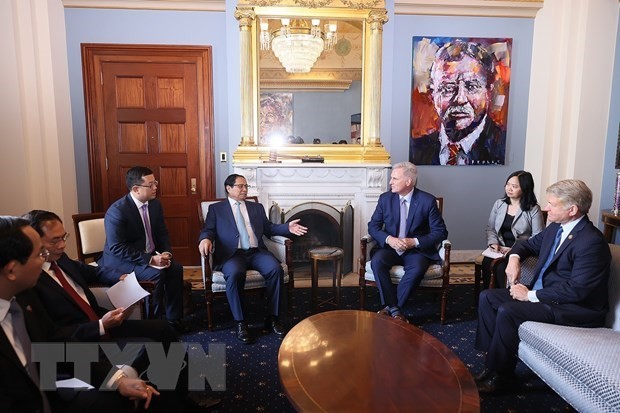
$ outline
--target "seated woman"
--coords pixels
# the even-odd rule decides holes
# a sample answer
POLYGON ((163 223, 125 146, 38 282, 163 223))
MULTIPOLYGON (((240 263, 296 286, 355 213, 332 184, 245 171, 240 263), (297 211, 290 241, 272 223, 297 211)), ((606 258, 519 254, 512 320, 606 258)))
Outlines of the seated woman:
MULTIPOLYGON (((543 230, 545 225, 542 213, 534 193, 534 182, 532 176, 529 172, 520 170, 512 173, 508 178, 505 185, 505 194, 503 198, 497 200, 494 204, 490 214, 486 231, 487 235, 487 243, 492 250, 506 254, 517 240, 525 240, 543 230)), ((505 271, 507 260, 497 264, 495 274, 495 287, 505 287, 506 283, 505 271)), ((493 258, 484 257, 482 264, 482 272, 484 284, 484 288, 488 288, 491 276, 493 258)))

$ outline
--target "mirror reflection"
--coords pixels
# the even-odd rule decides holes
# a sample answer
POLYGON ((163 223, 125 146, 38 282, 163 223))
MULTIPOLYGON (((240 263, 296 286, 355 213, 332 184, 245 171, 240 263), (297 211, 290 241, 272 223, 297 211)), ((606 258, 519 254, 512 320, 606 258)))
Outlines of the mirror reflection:
POLYGON ((260 50, 258 66, 260 79, 259 98, 260 102, 258 140, 259 145, 338 144, 360 144, 362 85, 363 20, 343 20, 261 17, 259 38, 260 50))

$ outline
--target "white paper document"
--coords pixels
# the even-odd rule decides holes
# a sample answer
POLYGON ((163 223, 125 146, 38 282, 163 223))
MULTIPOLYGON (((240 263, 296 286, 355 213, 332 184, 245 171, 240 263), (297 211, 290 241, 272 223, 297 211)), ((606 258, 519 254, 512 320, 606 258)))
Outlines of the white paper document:
POLYGON ((107 294, 112 304, 117 308, 122 307, 126 309, 150 294, 140 286, 137 280, 134 272, 130 273, 124 279, 107 289, 107 294))
POLYGON ((504 257, 504 254, 501 253, 493 250, 489 247, 481 253, 483 254, 482 255, 490 258, 493 259, 504 257))
POLYGON ((86 389, 90 390, 95 388, 93 386, 79 379, 75 378, 71 378, 71 379, 60 380, 56 381, 56 388, 61 388, 82 389, 86 389))

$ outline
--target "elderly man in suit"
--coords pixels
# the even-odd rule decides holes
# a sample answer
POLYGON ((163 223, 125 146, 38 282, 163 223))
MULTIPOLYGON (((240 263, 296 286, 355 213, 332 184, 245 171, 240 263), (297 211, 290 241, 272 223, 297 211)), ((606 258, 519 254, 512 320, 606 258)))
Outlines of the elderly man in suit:
POLYGON ((447 238, 448 233, 434 196, 416 188, 417 176, 417 167, 408 161, 393 165, 390 182, 391 190, 382 194, 379 198, 377 206, 368 225, 369 234, 377 241, 377 245, 371 252, 371 265, 380 292, 383 309, 378 312, 406 322, 408 321, 401 310, 414 289, 421 283, 423 277, 431 262, 440 260, 436 246, 447 238), (403 265, 405 273, 398 285, 394 286, 391 281, 390 270, 394 265, 403 265))
POLYGON ((506 274, 511 288, 486 290, 480 295, 476 348, 487 352, 485 369, 475 377, 480 393, 488 393, 509 388, 515 382, 514 369, 516 365, 519 340, 518 331, 520 324, 528 320, 555 324, 586 327, 602 326, 608 309, 607 290, 611 258, 609 247, 602 234, 587 217, 592 200, 592 192, 581 180, 567 179, 556 183, 547 188, 547 206, 549 226, 545 230, 526 241, 517 241, 511 249, 506 274), (530 285, 524 285, 519 282, 521 268, 520 261, 530 256, 538 256, 537 275, 530 285))
MULTIPOLYGON (((43 246, 40 238, 36 231, 28 225, 28 221, 20 218, 1 216, 0 221, 0 321, 0 404, 2 412, 38 412, 49 413, 53 410, 65 412, 128 412, 136 411, 134 401, 144 400, 143 408, 148 408, 154 395, 160 395, 155 389, 143 380, 129 377, 120 370, 115 371, 109 382, 90 382, 97 386, 101 385, 117 392, 92 390, 75 392, 70 399, 65 399, 55 392, 41 392, 39 385, 39 375, 30 350, 32 341, 49 341, 57 338, 53 324, 30 289, 37 283, 42 265, 49 253, 43 246)), ((94 363, 91 372, 103 372, 102 380, 107 374, 112 366, 94 363)))
POLYGON ((265 278, 270 312, 265 321, 266 328, 281 336, 286 332, 279 319, 283 288, 283 270, 279 261, 267 250, 262 237, 276 235, 304 235, 308 229, 300 224, 298 219, 285 224, 273 224, 268 219, 261 203, 245 202, 249 186, 244 176, 233 174, 227 177, 224 183, 228 198, 210 206, 205 222, 199 237, 199 251, 204 256, 214 251, 214 266, 223 272, 226 282, 226 292, 233 316, 237 324, 237 338, 244 343, 249 343, 252 339, 243 313, 242 294, 244 290, 246 270, 251 269, 259 271, 265 278))
MULTIPOLYGON (((156 281, 157 285, 153 293, 154 313, 159 316, 162 312, 160 306, 162 295, 166 298, 166 317, 171 325, 180 333, 188 332, 190 328, 182 321, 183 313, 183 267, 172 260, 171 249, 168 232, 165 224, 162 205, 156 198, 158 184, 150 168, 137 166, 128 170, 126 176, 126 185, 129 191, 127 195, 113 203, 108 209, 104 218, 106 237, 103 255, 98 261, 99 265, 115 268, 119 274, 135 272, 137 279, 142 280, 156 281)), ((118 276, 106 280, 111 283, 118 281, 118 276)))

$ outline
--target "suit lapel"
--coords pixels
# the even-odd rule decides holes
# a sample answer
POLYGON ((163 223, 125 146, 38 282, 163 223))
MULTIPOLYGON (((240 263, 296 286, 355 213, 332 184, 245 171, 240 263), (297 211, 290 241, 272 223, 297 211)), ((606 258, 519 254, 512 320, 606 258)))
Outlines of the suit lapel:
POLYGON ((73 306, 82 311, 81 309, 72 297, 66 292, 64 288, 45 271, 42 270, 42 273, 39 282, 40 282, 48 286, 48 288, 52 289, 56 291, 69 303, 73 306))
POLYGON ((556 260, 565 249, 578 237, 579 233, 589 221, 586 215, 573 229, 568 235, 562 244, 561 244, 553 258, 552 262, 556 260))
POLYGON ((415 188, 414 187, 414 192, 413 192, 411 200, 411 204, 408 211, 407 224, 407 232, 408 232, 412 225, 414 218, 416 214, 415 213, 417 209, 419 206, 419 202, 417 196, 417 192, 415 188))
POLYGON ((14 349, 5 333, 3 328, 0 328, 0 354, 5 356, 9 361, 16 365, 17 368, 29 377, 28 373, 22 364, 14 349))

